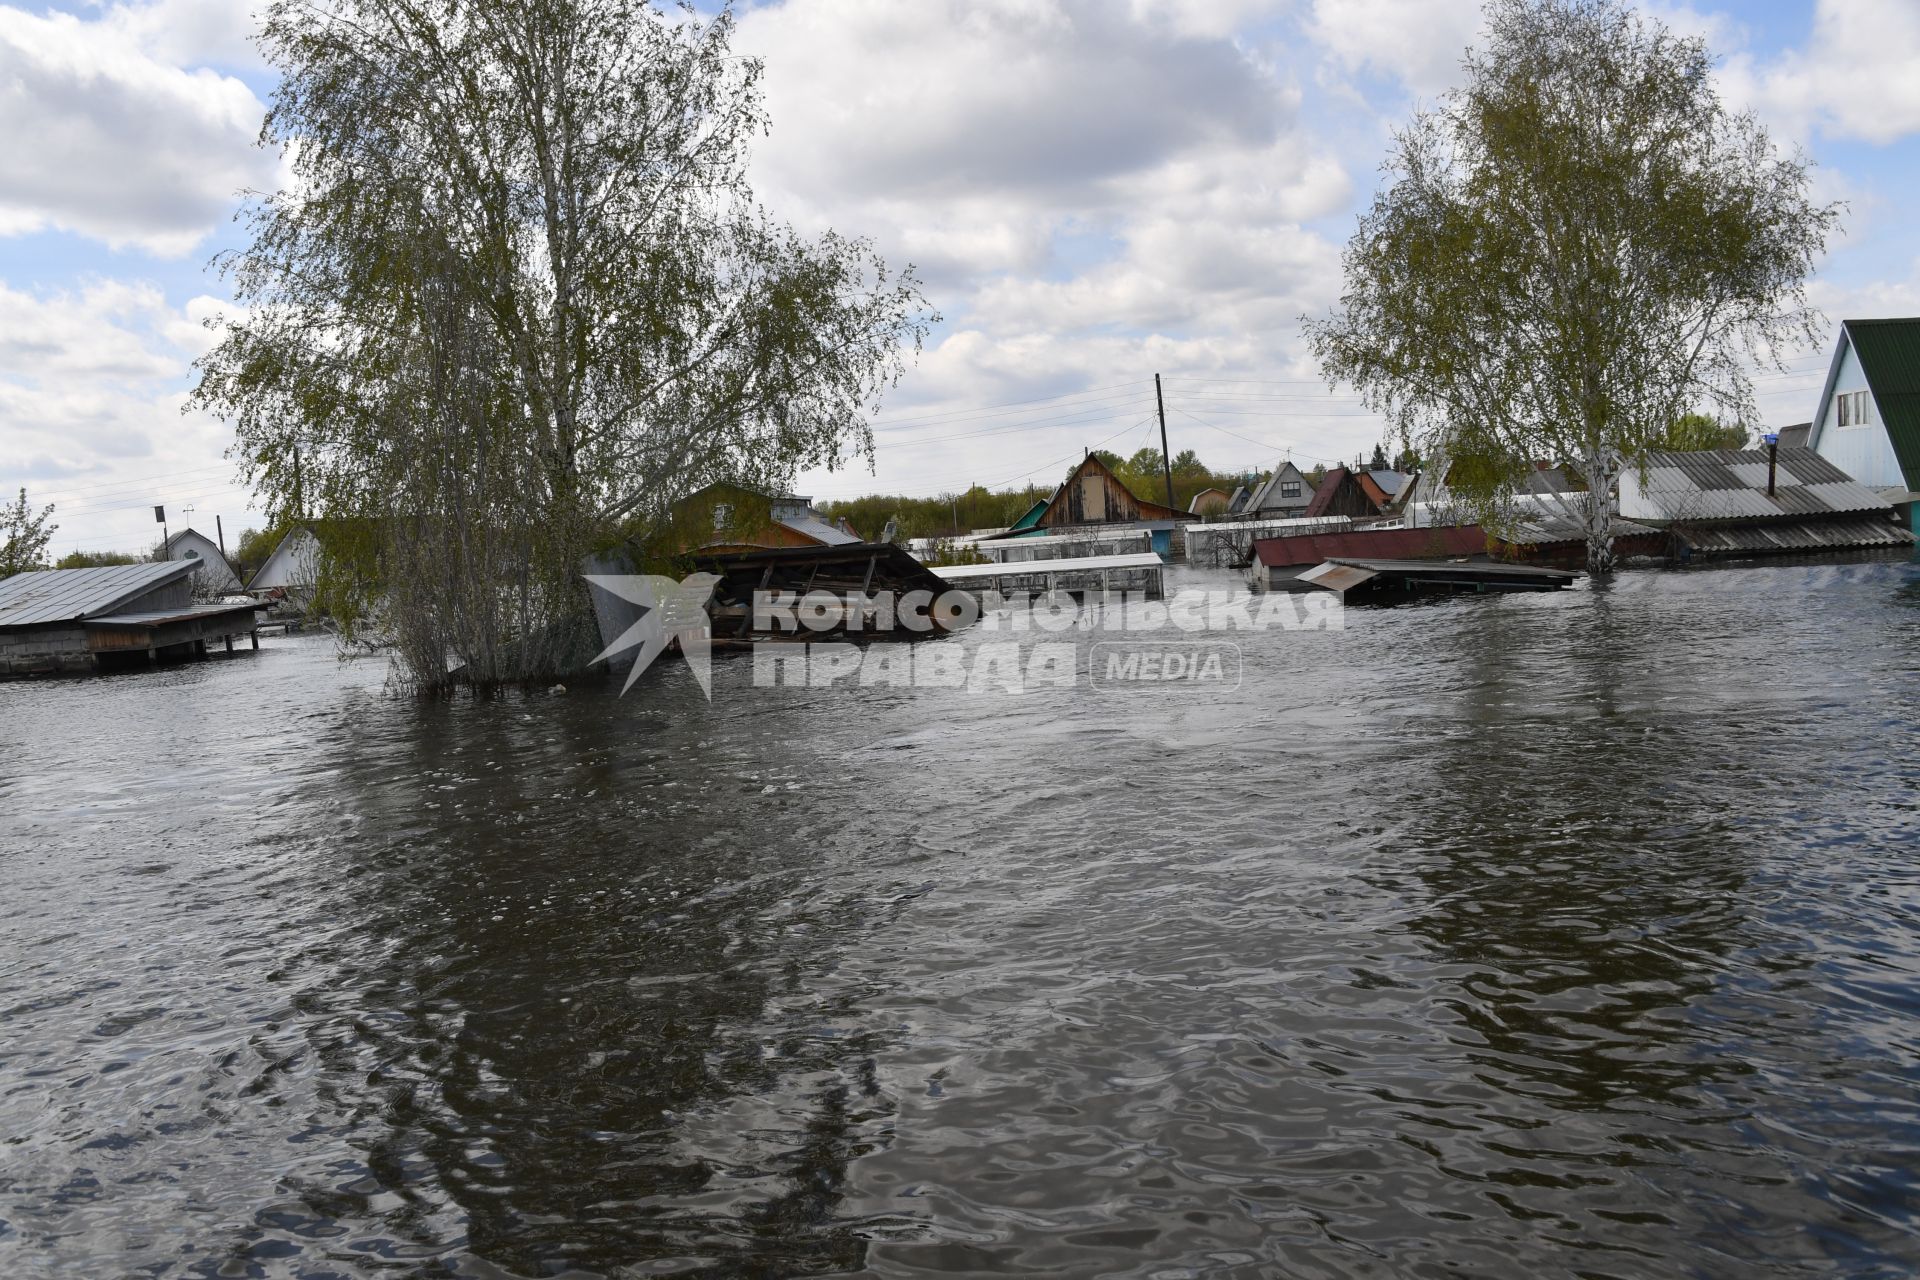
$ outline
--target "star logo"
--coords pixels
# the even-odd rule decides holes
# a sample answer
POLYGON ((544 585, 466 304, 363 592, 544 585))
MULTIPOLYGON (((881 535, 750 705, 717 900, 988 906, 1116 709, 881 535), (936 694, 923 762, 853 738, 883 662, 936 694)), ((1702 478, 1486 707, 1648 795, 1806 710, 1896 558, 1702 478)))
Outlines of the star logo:
POLYGON ((638 608, 641 615, 592 661, 597 663, 630 650, 638 650, 621 693, 622 697, 672 640, 676 641, 707 698, 711 700, 710 644, 711 632, 706 605, 720 576, 702 572, 681 580, 659 575, 584 575, 592 585, 638 608))

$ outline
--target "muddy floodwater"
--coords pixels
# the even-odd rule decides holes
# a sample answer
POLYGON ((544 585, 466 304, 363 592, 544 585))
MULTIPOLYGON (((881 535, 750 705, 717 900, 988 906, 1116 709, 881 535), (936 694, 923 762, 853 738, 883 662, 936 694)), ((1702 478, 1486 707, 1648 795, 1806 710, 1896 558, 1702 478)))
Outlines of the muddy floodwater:
MULTIPOLYGON (((340 662, 325 638, 268 639, 262 651, 149 673, 0 685, 0 1276, 637 1276, 1910 1276, 1920 1269, 1920 563, 1624 575, 1614 587, 1348 611, 1345 630, 1240 634, 1241 681, 995 693, 888 686, 754 689, 750 659, 717 659, 711 704, 675 658, 621 699, 605 681, 547 694, 423 703, 387 691, 382 659, 340 662)), ((929 644, 974 648, 995 638, 978 630, 929 644)))

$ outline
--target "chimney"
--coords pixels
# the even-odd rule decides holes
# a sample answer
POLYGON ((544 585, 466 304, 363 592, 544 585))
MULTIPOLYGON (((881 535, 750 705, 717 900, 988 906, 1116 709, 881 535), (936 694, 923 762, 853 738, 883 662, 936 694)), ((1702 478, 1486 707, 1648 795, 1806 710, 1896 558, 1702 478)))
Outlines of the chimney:
POLYGON ((1763 438, 1768 448, 1768 476, 1767 495, 1771 498, 1776 495, 1777 457, 1778 439, 1778 434, 1770 432, 1765 434, 1763 438))

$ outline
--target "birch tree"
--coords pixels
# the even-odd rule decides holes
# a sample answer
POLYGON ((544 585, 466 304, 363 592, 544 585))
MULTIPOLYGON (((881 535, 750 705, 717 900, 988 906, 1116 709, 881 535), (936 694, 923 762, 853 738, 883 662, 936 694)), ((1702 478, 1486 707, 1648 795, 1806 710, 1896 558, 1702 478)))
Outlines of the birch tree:
POLYGON ((1803 285, 1838 214, 1810 199, 1808 161, 1779 151, 1751 115, 1729 113, 1716 92, 1707 48, 1614 0, 1491 0, 1484 46, 1465 55, 1463 85, 1396 135, 1386 180, 1344 251, 1345 291, 1334 313, 1305 327, 1326 378, 1351 383, 1408 443, 1448 470, 1447 483, 1469 511, 1494 522, 1534 460, 1571 464, 1583 478, 1588 569, 1598 576, 1613 568, 1611 501, 1622 467, 1636 466, 1679 414, 1710 407, 1741 428, 1757 420, 1749 369, 1772 366, 1818 338, 1816 313, 1807 306, 1803 285))
POLYGON ((0 579, 45 568, 45 551, 58 527, 49 523, 54 507, 50 504, 37 512, 29 505, 26 490, 21 488, 15 501, 0 506, 0 579))
POLYGON ((664 13, 640 0, 270 0, 259 44, 279 76, 260 141, 284 153, 288 183, 247 207, 248 246, 222 260, 240 309, 201 366, 196 401, 234 424, 238 462, 275 519, 324 520, 326 600, 352 628, 379 606, 407 667, 423 684, 545 679, 593 652, 582 556, 660 525, 675 498, 716 478, 777 489, 802 467, 839 465, 872 449, 869 416, 932 320, 910 271, 893 275, 867 242, 831 233, 809 238, 776 221, 757 203, 746 176, 750 143, 767 129, 756 61, 731 54, 732 14, 664 13))

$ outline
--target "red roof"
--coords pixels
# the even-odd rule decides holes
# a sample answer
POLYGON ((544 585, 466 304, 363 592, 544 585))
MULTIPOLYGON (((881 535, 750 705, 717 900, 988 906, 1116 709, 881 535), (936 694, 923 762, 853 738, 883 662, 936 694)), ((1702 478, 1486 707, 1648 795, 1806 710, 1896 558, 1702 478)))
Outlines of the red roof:
POLYGON ((1335 492, 1342 481, 1346 478, 1347 470, 1344 466, 1336 466, 1325 473, 1324 477, 1314 491, 1313 496, 1303 514, 1303 518, 1313 518, 1328 514, 1335 492))
POLYGON ((1253 554, 1257 562, 1274 568, 1317 564, 1334 557, 1373 559, 1439 559, 1488 553, 1488 537, 1479 525, 1408 528, 1394 527, 1260 539, 1253 542, 1253 554))

